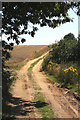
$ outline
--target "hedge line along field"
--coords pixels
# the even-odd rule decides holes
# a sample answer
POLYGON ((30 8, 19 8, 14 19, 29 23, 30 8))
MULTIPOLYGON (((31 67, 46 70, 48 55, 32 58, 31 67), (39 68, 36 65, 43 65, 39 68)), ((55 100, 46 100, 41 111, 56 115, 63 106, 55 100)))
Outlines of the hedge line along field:
POLYGON ((49 45, 20 45, 18 46, 14 46, 12 51, 10 51, 11 57, 7 62, 6 60, 6 65, 7 65, 12 68, 16 68, 14 69, 21 68, 19 67, 24 65, 22 64, 26 64, 24 63, 31 59, 33 59, 37 57, 38 57, 45 52, 46 52, 51 48, 47 46, 49 45))
MULTIPOLYGON (((80 66, 79 62, 80 60, 79 51, 80 51, 79 47, 79 43, 77 39, 72 33, 70 33, 66 35, 65 34, 64 38, 59 41, 55 44, 53 44, 52 49, 52 51, 50 51, 48 56, 44 59, 44 61, 42 65, 42 69, 46 71, 51 75, 56 78, 56 82, 60 83, 61 85, 61 87, 68 88, 69 90, 77 92, 77 93, 80 97, 79 83, 79 79, 80 69, 79 71, 80 66)), ((78 39, 80 39, 79 37, 78 39)))

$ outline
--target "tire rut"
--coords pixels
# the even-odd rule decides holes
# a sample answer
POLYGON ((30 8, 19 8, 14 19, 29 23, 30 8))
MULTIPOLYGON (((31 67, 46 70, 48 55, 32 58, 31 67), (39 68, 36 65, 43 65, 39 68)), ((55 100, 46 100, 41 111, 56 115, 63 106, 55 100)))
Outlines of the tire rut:
POLYGON ((50 83, 48 82, 47 81, 48 78, 43 74, 40 72, 41 65, 43 61, 44 60, 41 60, 34 66, 33 71, 33 77, 35 81, 41 88, 43 96, 44 96, 47 103, 50 104, 53 110, 55 118, 78 118, 78 101, 75 103, 77 104, 76 107, 75 109, 72 105, 71 105, 66 97, 66 96, 63 95, 62 92, 60 92, 59 88, 58 88, 50 83), (50 86, 52 86, 51 88, 50 90, 50 86))
POLYGON ((12 96, 10 99, 10 101, 8 105, 10 111, 9 112, 10 117, 13 118, 41 118, 41 117, 40 113, 37 112, 36 105, 37 103, 33 101, 34 95, 35 94, 34 85, 32 81, 30 80, 29 79, 27 75, 27 71, 31 64, 38 60, 38 59, 43 58, 47 53, 48 55, 48 52, 44 54, 40 57, 33 60, 30 60, 30 61, 25 64, 27 65, 25 65, 18 71, 17 76, 17 81, 16 79, 15 83, 12 84, 11 88, 12 88, 11 92, 12 96))

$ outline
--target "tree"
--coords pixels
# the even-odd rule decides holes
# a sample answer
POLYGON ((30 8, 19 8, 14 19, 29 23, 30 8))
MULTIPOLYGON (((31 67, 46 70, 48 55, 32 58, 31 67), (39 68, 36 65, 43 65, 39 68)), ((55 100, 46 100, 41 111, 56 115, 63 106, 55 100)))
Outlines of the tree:
MULTIPOLYGON (((6 2, 2 4, 2 13, 3 11, 2 20, 2 33, 4 33, 9 36, 8 37, 7 40, 13 39, 18 45, 20 41, 19 40, 19 35, 24 34, 30 34, 33 38, 34 36, 36 31, 38 30, 37 27, 34 27, 35 24, 39 24, 41 27, 49 25, 47 26, 54 28, 61 24, 63 24, 63 23, 72 21, 72 19, 68 17, 68 13, 67 13, 70 7, 71 8, 73 9, 74 7, 75 6, 77 10, 77 14, 79 15, 79 8, 80 2, 76 3, 72 2, 45 2, 47 3, 43 2, 35 2, 37 3, 29 2, 21 2, 23 3, 17 2, 7 2, 6 4, 6 2), (31 32, 28 28, 29 23, 31 23, 33 24, 31 32), (23 29, 21 29, 21 26, 23 26, 23 29)), ((23 37, 21 40, 22 43, 26 41, 25 40, 23 37)))
POLYGON ((64 39, 71 40, 75 39, 74 35, 71 33, 70 33, 66 35, 65 34, 64 39))

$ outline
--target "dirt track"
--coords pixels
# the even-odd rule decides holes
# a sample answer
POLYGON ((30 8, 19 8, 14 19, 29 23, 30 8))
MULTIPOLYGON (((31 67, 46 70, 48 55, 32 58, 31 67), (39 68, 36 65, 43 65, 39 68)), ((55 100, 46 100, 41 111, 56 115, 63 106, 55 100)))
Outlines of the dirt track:
POLYGON ((11 109, 9 114, 10 114, 11 117, 18 118, 41 118, 41 116, 37 111, 35 105, 37 104, 33 101, 34 93, 35 95, 34 85, 31 80, 29 80, 27 75, 27 71, 31 64, 33 63, 40 58, 43 58, 41 57, 45 56, 45 53, 44 55, 40 57, 33 60, 31 60, 24 66, 19 70, 21 71, 18 71, 18 73, 17 77, 18 77, 15 83, 13 83, 12 88, 11 94, 12 94, 11 102, 9 103, 10 109, 11 109), (37 112, 34 112, 35 111, 37 112))
MULTIPOLYGON (((57 118, 78 118, 78 103, 75 98, 74 98, 70 96, 69 98, 69 95, 65 95, 65 91, 61 91, 61 89, 56 87, 56 85, 51 83, 48 79, 44 74, 45 73, 40 72, 39 73, 42 61, 41 59, 34 67, 33 70, 33 78, 34 80, 41 89, 42 87, 41 91, 44 97, 45 97, 45 101, 51 106, 54 113, 54 117, 57 118), (76 104, 71 104, 72 101, 73 99, 73 103, 75 103, 76 104)), ((35 62, 35 61, 39 59, 39 58, 32 60, 27 63, 24 67, 23 66, 19 72, 18 70, 18 79, 16 81, 14 86, 12 86, 13 88, 12 92, 11 90, 12 96, 12 101, 9 105, 12 107, 11 112, 11 116, 17 118, 41 118, 41 117, 40 113, 38 113, 36 108, 35 105, 36 104, 33 100, 34 94, 35 94, 34 85, 32 81, 28 79, 27 72, 27 71, 31 64, 35 62)))
POLYGON ((37 83, 42 89, 42 93, 45 98, 48 104, 49 103, 51 105, 54 112, 55 118, 77 118, 78 116, 78 103, 73 97, 74 101, 75 103, 76 101, 76 105, 75 108, 73 104, 73 107, 69 102, 71 99, 73 99, 68 96, 70 99, 68 102, 67 98, 64 96, 64 92, 61 92, 60 88, 58 88, 54 85, 51 85, 53 84, 47 81, 48 79, 45 75, 40 72, 40 70, 41 64, 43 60, 42 60, 38 62, 33 69, 33 77, 34 79, 37 83))

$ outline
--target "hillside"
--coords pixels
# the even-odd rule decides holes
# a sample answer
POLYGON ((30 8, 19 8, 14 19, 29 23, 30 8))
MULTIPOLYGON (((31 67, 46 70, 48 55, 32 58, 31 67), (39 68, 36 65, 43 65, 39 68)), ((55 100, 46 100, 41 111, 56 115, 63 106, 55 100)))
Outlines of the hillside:
POLYGON ((11 56, 11 57, 7 62, 6 60, 6 65, 7 65, 13 68, 16 67, 18 67, 22 65, 26 62, 31 59, 33 59, 39 56, 44 53, 48 50, 49 50, 48 46, 46 45, 22 45, 18 46, 14 46, 13 50, 11 52, 10 50, 11 56))

